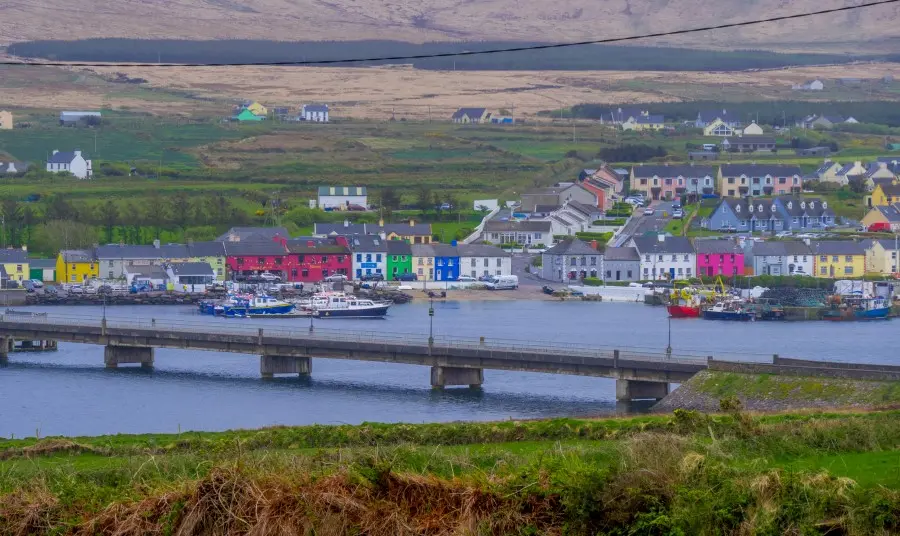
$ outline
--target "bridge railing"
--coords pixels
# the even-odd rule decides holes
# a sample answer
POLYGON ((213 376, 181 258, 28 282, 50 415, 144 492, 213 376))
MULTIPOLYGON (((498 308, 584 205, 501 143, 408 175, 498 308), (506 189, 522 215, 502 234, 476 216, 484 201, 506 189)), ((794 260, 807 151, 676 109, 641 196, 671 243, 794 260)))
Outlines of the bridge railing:
MULTIPOLYGON (((105 320, 107 329, 128 329, 153 330, 174 333, 212 333, 226 335, 274 337, 296 341, 298 345, 311 341, 335 341, 379 345, 400 345, 428 347, 428 333, 396 333, 377 331, 356 331, 322 328, 317 325, 311 329, 299 320, 295 328, 276 325, 247 324, 245 319, 219 319, 215 322, 190 319, 167 320, 159 319, 110 317, 105 320)), ((680 352, 669 354, 657 348, 624 348, 620 349, 580 343, 518 340, 489 337, 483 338, 438 335, 433 336, 432 348, 465 349, 556 355, 564 355, 611 359, 617 355, 620 360, 666 362, 689 364, 706 364, 708 355, 680 352)), ((103 325, 103 317, 59 315, 51 313, 45 316, 0 315, 0 323, 27 323, 100 329, 103 325)))

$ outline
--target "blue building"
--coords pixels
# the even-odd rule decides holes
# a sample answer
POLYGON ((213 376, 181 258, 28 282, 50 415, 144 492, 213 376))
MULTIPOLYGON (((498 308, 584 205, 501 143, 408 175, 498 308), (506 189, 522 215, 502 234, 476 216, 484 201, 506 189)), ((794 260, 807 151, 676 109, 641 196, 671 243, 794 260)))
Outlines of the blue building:
POLYGON ((835 213, 828 207, 828 203, 817 198, 803 198, 795 196, 784 196, 775 198, 725 198, 709 218, 708 229, 716 231, 751 232, 771 232, 817 230, 823 230, 835 224, 835 213))
POLYGON ((443 244, 431 244, 434 256, 434 281, 458 281, 460 273, 460 258, 458 250, 455 246, 443 244))

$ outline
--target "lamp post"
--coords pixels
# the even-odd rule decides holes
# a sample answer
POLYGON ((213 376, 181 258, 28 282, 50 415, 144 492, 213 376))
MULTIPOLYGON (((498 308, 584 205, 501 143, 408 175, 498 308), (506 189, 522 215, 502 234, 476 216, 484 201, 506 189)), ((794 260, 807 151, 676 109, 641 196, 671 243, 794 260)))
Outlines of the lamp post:
POLYGON ((672 343, 671 320, 671 315, 667 318, 668 324, 668 342, 666 352, 667 359, 671 359, 672 351, 672 343))
POLYGON ((429 337, 428 341, 429 347, 429 351, 433 346, 433 341, 434 343, 433 334, 433 323, 434 315, 433 298, 430 298, 430 305, 428 313, 429 315, 429 337))

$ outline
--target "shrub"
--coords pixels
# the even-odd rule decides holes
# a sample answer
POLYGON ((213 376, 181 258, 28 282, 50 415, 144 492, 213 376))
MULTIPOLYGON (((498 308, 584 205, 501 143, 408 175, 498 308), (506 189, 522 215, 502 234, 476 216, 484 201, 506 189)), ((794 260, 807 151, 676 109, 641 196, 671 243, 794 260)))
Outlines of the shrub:
POLYGON ((593 287, 601 286, 603 285, 603 281, 601 279, 592 277, 588 277, 583 279, 583 284, 587 286, 595 286, 593 287))
POLYGON ((599 226, 621 226, 625 224, 625 218, 613 218, 615 219, 595 220, 592 225, 599 226))
POLYGON ((578 239, 589 242, 595 240, 601 244, 605 243, 609 241, 613 234, 614 233, 603 233, 583 232, 579 232, 575 235, 578 239))

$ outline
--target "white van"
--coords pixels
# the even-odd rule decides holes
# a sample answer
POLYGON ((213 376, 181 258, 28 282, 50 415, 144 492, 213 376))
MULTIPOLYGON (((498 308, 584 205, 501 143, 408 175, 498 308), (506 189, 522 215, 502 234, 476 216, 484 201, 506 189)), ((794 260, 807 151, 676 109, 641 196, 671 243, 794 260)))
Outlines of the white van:
POLYGON ((518 289, 519 282, 518 281, 518 277, 514 275, 508 276, 496 276, 484 284, 490 290, 513 290, 518 289))

